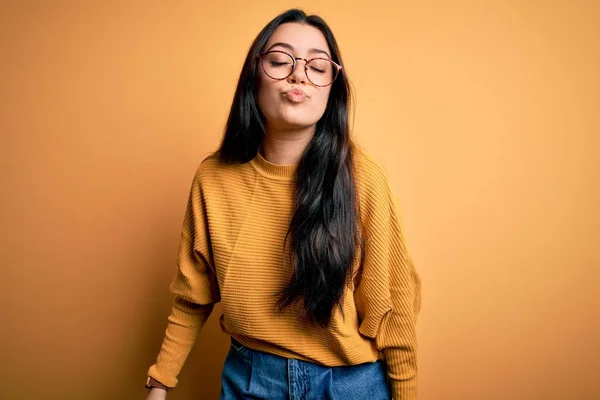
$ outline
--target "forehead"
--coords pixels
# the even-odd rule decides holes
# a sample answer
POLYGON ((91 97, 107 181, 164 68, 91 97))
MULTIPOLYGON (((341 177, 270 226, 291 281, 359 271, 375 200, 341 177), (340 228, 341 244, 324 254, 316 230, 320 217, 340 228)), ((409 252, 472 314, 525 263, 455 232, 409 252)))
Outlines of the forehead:
POLYGON ((287 43, 294 47, 294 52, 296 56, 305 55, 309 50, 314 48, 324 50, 330 53, 330 50, 324 35, 319 29, 310 25, 306 25, 298 23, 285 23, 276 28, 266 44, 265 49, 269 49, 274 43, 282 42, 287 43))

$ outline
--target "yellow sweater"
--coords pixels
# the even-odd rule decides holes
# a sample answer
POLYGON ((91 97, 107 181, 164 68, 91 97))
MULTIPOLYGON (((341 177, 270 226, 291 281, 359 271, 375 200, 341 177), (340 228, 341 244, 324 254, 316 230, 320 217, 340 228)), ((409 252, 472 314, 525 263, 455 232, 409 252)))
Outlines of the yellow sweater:
POLYGON ((364 150, 355 145, 355 176, 360 205, 360 219, 365 243, 363 265, 357 256, 353 271, 354 278, 343 296, 343 314, 336 308, 329 326, 324 328, 311 324, 301 316, 301 301, 280 312, 275 307, 276 298, 273 294, 282 289, 291 277, 292 269, 283 252, 283 243, 292 213, 295 165, 278 165, 270 163, 259 154, 249 163, 238 165, 222 165, 213 154, 201 162, 193 179, 178 250, 178 270, 170 287, 175 296, 165 335, 156 363, 149 368, 149 376, 170 387, 177 385, 177 377, 203 325, 209 316, 216 302, 221 302, 223 311, 220 320, 222 330, 250 348, 290 358, 295 358, 328 366, 351 365, 385 359, 394 399, 416 399, 416 375, 417 371, 415 323, 420 307, 420 280, 407 253, 394 200, 385 172, 364 150))

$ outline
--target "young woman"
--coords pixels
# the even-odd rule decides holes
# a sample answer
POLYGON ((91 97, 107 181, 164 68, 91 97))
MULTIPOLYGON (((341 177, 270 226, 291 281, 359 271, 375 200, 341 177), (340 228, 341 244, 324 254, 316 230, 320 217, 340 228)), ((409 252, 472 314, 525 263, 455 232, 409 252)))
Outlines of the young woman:
POLYGON ((221 301, 223 312, 220 321, 222 330, 231 336, 231 346, 223 367, 221 399, 362 399, 412 399, 416 397, 416 347, 415 324, 420 305, 420 281, 406 250, 392 194, 384 171, 351 137, 348 120, 350 97, 349 84, 336 41, 328 25, 318 16, 308 16, 300 10, 290 10, 274 18, 258 35, 249 51, 242 69, 223 140, 218 151, 201 162, 193 180, 179 247, 177 273, 170 287, 175 296, 161 352, 148 374, 149 399, 163 399, 176 383, 178 374, 214 304, 221 301))

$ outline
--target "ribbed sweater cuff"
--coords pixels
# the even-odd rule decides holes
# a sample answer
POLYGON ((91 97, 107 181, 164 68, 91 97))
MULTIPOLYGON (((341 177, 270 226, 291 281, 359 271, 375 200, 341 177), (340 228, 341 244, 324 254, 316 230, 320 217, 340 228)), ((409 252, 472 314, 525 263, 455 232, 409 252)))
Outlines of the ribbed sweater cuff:
POLYGON ((178 384, 178 379, 173 377, 168 377, 164 374, 161 373, 158 369, 156 365, 153 365, 149 368, 148 375, 164 385, 170 387, 174 387, 178 384))
POLYGON ((390 388, 393 400, 417 400, 417 390, 416 379, 412 379, 408 381, 404 381, 390 380, 390 388))

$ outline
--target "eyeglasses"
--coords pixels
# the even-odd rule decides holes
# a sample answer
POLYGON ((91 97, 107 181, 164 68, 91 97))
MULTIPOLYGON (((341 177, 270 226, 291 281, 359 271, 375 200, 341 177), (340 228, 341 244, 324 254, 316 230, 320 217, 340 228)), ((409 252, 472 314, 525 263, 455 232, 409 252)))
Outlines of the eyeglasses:
POLYGON ((309 59, 299 58, 295 58, 291 55, 283 51, 277 50, 272 50, 258 55, 262 68, 266 75, 275 80, 282 80, 287 78, 295 71, 297 64, 297 60, 305 60, 305 72, 308 80, 315 86, 324 87, 331 85, 338 75, 342 67, 328 58, 313 58, 309 59))

